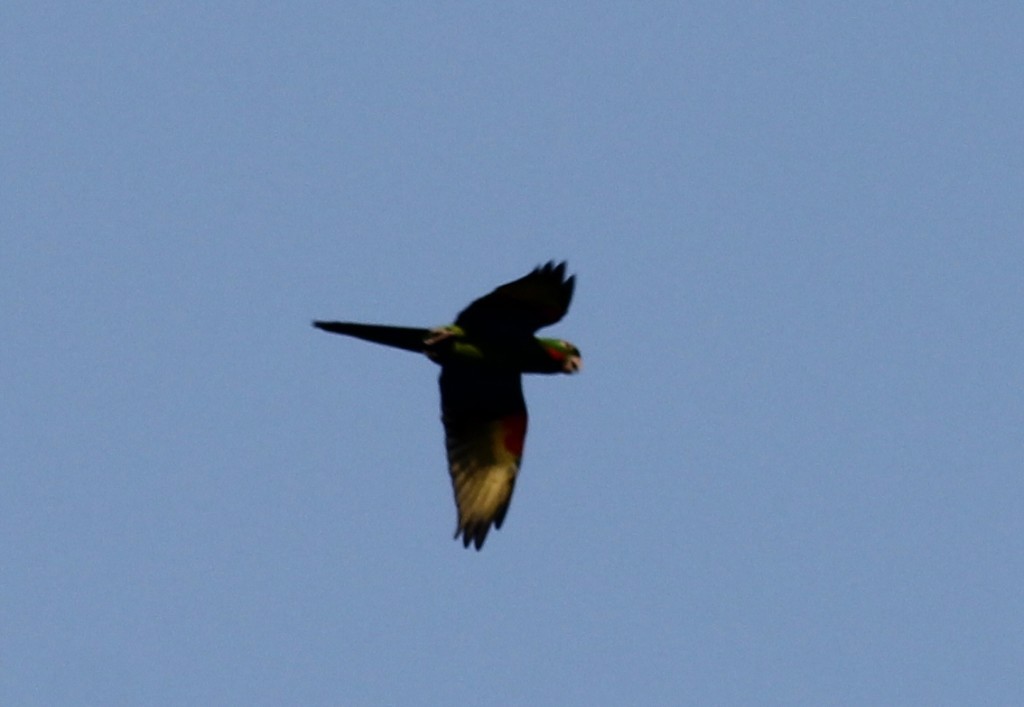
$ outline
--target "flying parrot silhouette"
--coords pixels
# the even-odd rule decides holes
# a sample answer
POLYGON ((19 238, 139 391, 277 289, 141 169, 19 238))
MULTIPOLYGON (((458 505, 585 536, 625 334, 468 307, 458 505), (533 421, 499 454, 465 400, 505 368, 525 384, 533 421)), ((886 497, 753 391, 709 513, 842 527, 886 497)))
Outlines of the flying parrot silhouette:
POLYGON ((522 456, 527 426, 527 410, 521 386, 522 373, 576 373, 582 361, 578 348, 565 340, 535 337, 536 330, 560 321, 569 309, 576 277, 565 277, 566 264, 550 262, 474 301, 457 316, 454 324, 433 328, 416 328, 315 320, 312 325, 327 332, 342 334, 426 355, 441 367, 439 383, 448 462, 458 514, 455 538, 461 536, 465 548, 472 544, 480 551, 492 525, 500 529, 508 510, 522 456))

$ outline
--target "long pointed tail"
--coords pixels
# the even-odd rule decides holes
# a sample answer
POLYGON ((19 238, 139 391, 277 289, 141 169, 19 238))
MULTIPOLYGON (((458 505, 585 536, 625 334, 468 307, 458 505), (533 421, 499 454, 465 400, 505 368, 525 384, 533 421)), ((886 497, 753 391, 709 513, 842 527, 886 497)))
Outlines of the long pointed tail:
POLYGON ((364 324, 345 322, 314 321, 313 326, 328 332, 347 335, 373 342, 420 353, 426 350, 424 342, 431 334, 431 329, 364 324))

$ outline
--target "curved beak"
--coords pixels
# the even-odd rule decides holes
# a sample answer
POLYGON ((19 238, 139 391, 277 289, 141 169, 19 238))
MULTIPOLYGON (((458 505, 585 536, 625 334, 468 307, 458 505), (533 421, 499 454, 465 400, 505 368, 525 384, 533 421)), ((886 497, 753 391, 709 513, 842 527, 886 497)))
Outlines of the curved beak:
POLYGON ((582 358, 578 355, 571 355, 566 357, 563 363, 563 372, 570 374, 579 372, 582 368, 582 358))

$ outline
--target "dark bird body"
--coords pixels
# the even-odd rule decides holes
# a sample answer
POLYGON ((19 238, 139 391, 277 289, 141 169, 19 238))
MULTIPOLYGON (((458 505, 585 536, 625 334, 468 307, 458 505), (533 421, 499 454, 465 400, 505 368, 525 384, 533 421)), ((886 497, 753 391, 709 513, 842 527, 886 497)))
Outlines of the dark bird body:
POLYGON ((537 329, 558 322, 568 310, 574 287, 574 277, 565 278, 565 264, 548 263, 472 302, 451 325, 431 329, 339 322, 315 321, 314 326, 332 333, 342 334, 426 355, 441 367, 439 382, 448 461, 458 512, 458 523, 455 535, 480 550, 491 527, 500 528, 508 509, 523 450, 527 424, 527 412, 521 386, 521 373, 573 373, 579 371, 581 359, 578 349, 564 340, 536 338, 537 329))

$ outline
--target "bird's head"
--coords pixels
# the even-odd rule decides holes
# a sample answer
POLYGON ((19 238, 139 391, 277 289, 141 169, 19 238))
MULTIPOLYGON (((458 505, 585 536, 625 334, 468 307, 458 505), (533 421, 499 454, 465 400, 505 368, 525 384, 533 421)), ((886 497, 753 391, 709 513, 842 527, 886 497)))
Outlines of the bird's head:
POLYGON ((541 344, 548 355, 557 365, 559 371, 565 373, 570 374, 578 372, 582 366, 582 358, 579 349, 574 345, 567 341, 556 339, 540 339, 541 344))

